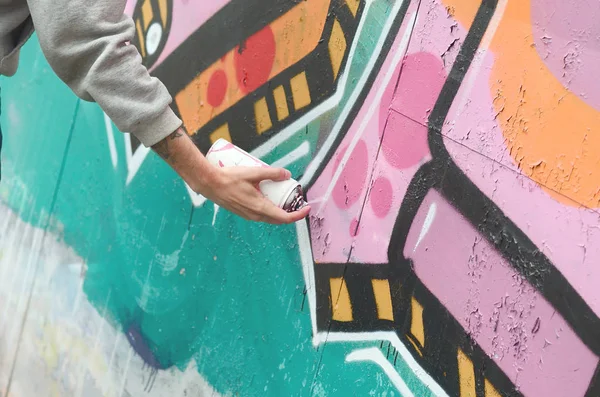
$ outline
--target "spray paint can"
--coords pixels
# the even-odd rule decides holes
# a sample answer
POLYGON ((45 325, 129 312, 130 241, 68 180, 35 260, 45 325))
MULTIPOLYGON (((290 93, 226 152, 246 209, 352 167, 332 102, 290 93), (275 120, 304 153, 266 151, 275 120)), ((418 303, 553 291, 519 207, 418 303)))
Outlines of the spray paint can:
MULTIPOLYGON (((301 185, 295 180, 291 178, 284 181, 278 181, 264 180, 259 183, 259 189, 264 196, 277 206, 288 212, 294 212, 306 206, 301 185)), ((256 158, 245 151, 224 139, 220 138, 211 146, 206 155, 207 160, 213 165, 219 167, 239 166, 250 167, 254 166, 259 167, 269 167, 269 165, 256 158)))

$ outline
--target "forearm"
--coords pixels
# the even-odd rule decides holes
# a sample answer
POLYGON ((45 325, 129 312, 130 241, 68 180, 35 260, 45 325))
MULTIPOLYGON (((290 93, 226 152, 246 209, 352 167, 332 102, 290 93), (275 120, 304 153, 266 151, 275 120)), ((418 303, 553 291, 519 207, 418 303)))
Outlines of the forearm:
POLYGON ((179 128, 171 134, 153 146, 152 148, 164 161, 168 163, 187 184, 195 191, 200 193, 204 187, 212 184, 217 178, 217 173, 218 169, 210 164, 183 129, 179 128))

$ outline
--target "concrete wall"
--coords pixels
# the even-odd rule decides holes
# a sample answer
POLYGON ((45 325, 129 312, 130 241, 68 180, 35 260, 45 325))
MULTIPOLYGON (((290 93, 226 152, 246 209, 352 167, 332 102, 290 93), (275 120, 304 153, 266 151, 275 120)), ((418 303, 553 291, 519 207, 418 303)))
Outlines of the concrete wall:
POLYGON ((139 27, 135 42, 153 73, 167 83, 179 115, 203 152, 218 137, 225 137, 270 163, 288 167, 305 186, 314 211, 307 222, 278 227, 247 223, 191 192, 157 156, 114 127, 96 105, 80 101, 52 74, 34 38, 25 48, 19 75, 2 83, 2 129, 6 133, 0 215, 0 395, 5 396, 433 396, 599 396, 600 339, 600 218, 600 75, 600 7, 596 2, 536 0, 218 0, 141 0, 127 4, 139 27))

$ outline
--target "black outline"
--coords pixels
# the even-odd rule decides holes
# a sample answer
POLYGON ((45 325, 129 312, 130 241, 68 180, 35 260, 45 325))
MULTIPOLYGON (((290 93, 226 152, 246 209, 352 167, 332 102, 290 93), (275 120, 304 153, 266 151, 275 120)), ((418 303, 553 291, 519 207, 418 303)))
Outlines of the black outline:
MULTIPOLYGON (((322 35, 316 48, 308 55, 241 99, 222 113, 210 120, 197 131, 188 131, 201 151, 205 153, 211 146, 209 134, 226 123, 233 143, 248 151, 257 147, 331 96, 338 90, 338 76, 334 78, 329 57, 328 42, 335 19, 339 21, 345 34, 347 46, 339 71, 346 68, 350 48, 357 37, 357 27, 363 16, 365 1, 361 0, 355 17, 350 11, 346 3, 335 0, 330 0, 330 5, 322 35), (260 98, 272 96, 272 88, 283 84, 289 94, 289 80, 302 71, 306 72, 311 98, 311 104, 302 109, 296 111, 293 106, 289 106, 289 116, 280 122, 274 114, 270 114, 272 127, 261 134, 256 133, 254 114, 254 102, 260 98)), ((151 73, 160 79, 174 97, 199 75, 222 56, 243 43, 248 38, 300 3, 303 0, 232 0, 192 34, 151 73), (227 31, 227 35, 222 36, 223 24, 227 31)), ((175 100, 171 107, 179 114, 175 100)))
MULTIPOLYGON (((415 275, 411 260, 403 256, 406 239, 416 215, 428 191, 435 189, 525 278, 557 311, 567 322, 585 345, 600 357, 600 320, 587 304, 549 260, 535 245, 457 166, 445 148, 441 131, 448 114, 497 6, 497 0, 483 0, 471 27, 442 89, 428 122, 428 140, 433 159, 421 167, 412 179, 395 223, 388 250, 389 264, 365 265, 355 263, 341 264, 314 264, 317 299, 317 326, 319 330, 343 332, 396 330, 400 338, 426 370, 452 395, 458 395, 457 382, 448 382, 448 373, 456 359, 456 351, 443 353, 446 346, 457 343, 473 361, 478 371, 485 371, 485 375, 502 395, 520 395, 508 378, 485 354, 445 308, 415 275), (378 320, 368 288, 359 285, 377 277, 387 278, 391 285, 402 282, 400 297, 392 290, 396 323, 378 320), (329 277, 344 277, 353 306, 353 313, 360 313, 360 317, 349 324, 331 320, 329 277), (408 339, 410 324, 410 299, 413 295, 424 306, 424 322, 435 321, 436 334, 426 333, 424 359, 408 339)), ((353 122, 369 91, 372 82, 364 88, 334 145, 308 185, 310 187, 332 157, 353 122)), ((600 395, 600 364, 586 392, 587 397, 600 395)), ((477 395, 484 396, 482 372, 477 374, 477 395)), ((382 62, 378 62, 377 73, 382 62)))

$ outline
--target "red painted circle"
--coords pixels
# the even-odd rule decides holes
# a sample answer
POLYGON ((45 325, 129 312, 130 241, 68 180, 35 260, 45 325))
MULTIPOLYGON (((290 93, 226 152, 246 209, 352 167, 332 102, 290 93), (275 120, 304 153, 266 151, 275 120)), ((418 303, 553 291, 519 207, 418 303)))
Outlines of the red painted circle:
POLYGON ((213 107, 217 107, 222 104, 226 94, 227 86, 227 77, 224 71, 219 69, 214 72, 211 76, 208 84, 207 93, 207 99, 209 104, 213 107))
POLYGON ((274 64, 276 48, 275 38, 271 28, 267 26, 250 37, 241 45, 235 48, 234 59, 237 79, 240 89, 246 94, 255 90, 267 82, 274 64))

